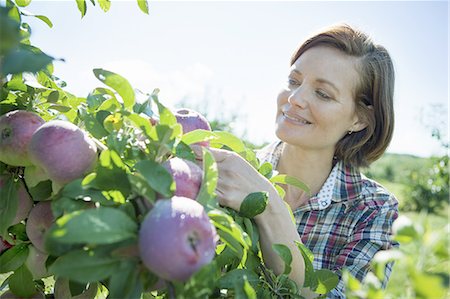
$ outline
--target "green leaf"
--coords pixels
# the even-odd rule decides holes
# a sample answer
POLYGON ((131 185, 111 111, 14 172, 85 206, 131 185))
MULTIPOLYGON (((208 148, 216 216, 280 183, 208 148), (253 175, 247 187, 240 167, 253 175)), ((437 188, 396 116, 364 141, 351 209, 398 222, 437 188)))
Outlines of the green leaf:
POLYGON ((167 198, 172 196, 175 190, 175 183, 172 177, 168 171, 164 167, 157 163, 153 161, 149 160, 143 160, 136 163, 135 167, 137 172, 141 174, 152 188, 152 189, 156 191, 162 195, 167 198))
POLYGON ((184 134, 181 140, 185 143, 189 145, 195 143, 203 141, 209 141, 215 138, 215 133, 212 132, 207 130, 197 129, 198 130, 191 131, 184 134))
POLYGON ((118 92, 121 97, 123 101, 124 107, 129 110, 132 109, 135 102, 135 94, 133 89, 128 80, 117 74, 106 70, 100 69, 94 69, 93 71, 96 77, 105 84, 113 89, 118 92))
POLYGON ((149 8, 147 0, 137 0, 138 5, 141 11, 147 14, 149 14, 149 8))
POLYGON ((152 126, 149 120, 137 114, 131 114, 127 116, 128 119, 134 123, 136 127, 140 129, 146 135, 144 136, 150 137, 152 126))
POLYGON ((331 271, 326 269, 320 269, 316 271, 315 272, 315 273, 317 277, 318 283, 315 293, 322 294, 326 294, 336 287, 339 281, 339 279, 338 275, 331 271))
POLYGON ((9 286, 11 291, 16 295, 20 297, 24 297, 26 298, 30 297, 37 292, 33 279, 32 275, 28 268, 27 268, 25 264, 15 270, 15 271, 9 278, 9 286))
POLYGON ((240 207, 239 214, 243 216, 243 217, 252 218, 262 213, 265 209, 267 205, 268 201, 268 192, 254 192, 247 195, 242 202, 240 207))
POLYGON ((110 0, 98 0, 99 5, 101 9, 105 12, 107 12, 110 8, 111 4, 110 0))
POLYGON ((85 16, 87 8, 86 3, 86 1, 84 0, 76 0, 77 5, 78 9, 81 13, 81 17, 83 18, 85 16))
POLYGON ((115 151, 111 150, 105 150, 100 154, 99 163, 95 178, 88 185, 98 189, 106 191, 117 190, 121 192, 124 196, 128 196, 131 191, 131 186, 127 174, 127 170, 126 166, 123 162, 120 157, 115 151))
POLYGON ((34 201, 41 201, 46 200, 51 197, 52 191, 52 182, 49 180, 39 182, 36 186, 27 189, 29 192, 34 201))
POLYGON ((1 66, 1 71, 4 75, 11 74, 15 74, 25 72, 36 72, 44 68, 54 60, 54 58, 42 52, 28 46, 22 45, 20 48, 10 53, 4 57, 3 62, 1 66))
POLYGON ((157 105, 159 114, 160 115, 160 119, 159 123, 162 125, 167 125, 171 127, 176 124, 177 124, 177 122, 176 118, 170 109, 169 109, 162 104, 155 98, 153 98, 157 105))
POLYGON ((269 180, 273 183, 278 183, 291 185, 296 187, 308 193, 310 193, 310 190, 308 186, 307 185, 296 178, 288 175, 281 174, 273 177, 269 180))
POLYGON ((446 288, 444 287, 444 283, 443 278, 437 275, 429 274, 425 273, 421 273, 414 269, 412 274, 413 282, 413 287, 416 294, 420 298, 444 298, 447 292, 446 288))
POLYGON ((47 17, 43 15, 35 15, 33 16, 43 21, 44 22, 51 28, 53 27, 53 25, 50 19, 47 17))
POLYGON ((0 256, 0 273, 8 273, 6 272, 14 271, 22 265, 25 261, 28 255, 28 245, 23 243, 16 245, 4 252, 0 256))
POLYGON ((0 189, 0 236, 6 236, 8 227, 11 226, 17 212, 18 206, 18 198, 17 191, 19 187, 19 181, 15 182, 12 176, 8 176, 3 183, 3 185, 0 189))
POLYGON ((285 264, 284 274, 289 274, 291 271, 292 255, 290 250, 286 245, 282 244, 274 244, 273 243, 272 248, 280 257, 284 262, 285 264))
POLYGON ((97 120, 97 118, 90 114, 86 114, 83 118, 84 123, 86 128, 95 138, 100 139, 106 136, 109 134, 103 126, 103 124, 97 120))
POLYGON ((117 270, 111 275, 108 286, 109 296, 111 298, 134 298, 130 295, 132 295, 136 287, 141 288, 143 287, 140 285, 139 276, 139 269, 137 261, 127 260, 123 260, 120 264, 117 270))
POLYGON ((119 242, 131 238, 135 238, 137 233, 137 224, 126 214, 118 209, 106 207, 102 207, 73 212, 58 219, 49 231, 48 237, 53 238, 59 242, 69 244, 109 244, 119 242))
POLYGON ((241 281, 244 277, 246 277, 248 282, 253 286, 255 287, 259 284, 259 279, 258 275, 254 272, 247 269, 234 269, 221 276, 218 282, 219 287, 222 288, 229 289, 233 288, 235 284, 237 281, 241 281))
POLYGON ((210 206, 214 207, 217 206, 216 194, 215 191, 217 184, 218 176, 218 172, 217 165, 211 152, 203 147, 203 173, 202 184, 196 199, 198 202, 204 206, 210 206))
POLYGON ((29 5, 31 2, 31 0, 17 0, 15 1, 17 5, 21 7, 25 7, 29 5))
POLYGON ((268 162, 264 162, 259 168, 258 171, 260 174, 269 179, 272 177, 273 169, 273 168, 272 164, 268 162))
POLYGON ((107 278, 116 273, 120 262, 113 258, 92 250, 75 250, 57 258, 53 264, 49 267, 49 271, 56 276, 61 276, 82 283, 96 282, 107 278))
POLYGON ((133 174, 128 174, 128 177, 132 187, 132 190, 138 194, 142 196, 147 200, 149 200, 153 203, 156 199, 156 195, 154 191, 151 187, 147 180, 140 174, 138 173, 131 173, 133 174))
POLYGON ((311 251, 303 244, 297 241, 294 241, 301 253, 303 257, 305 265, 305 278, 304 287, 308 287, 315 291, 316 288, 318 283, 312 263, 314 259, 314 257, 311 251))

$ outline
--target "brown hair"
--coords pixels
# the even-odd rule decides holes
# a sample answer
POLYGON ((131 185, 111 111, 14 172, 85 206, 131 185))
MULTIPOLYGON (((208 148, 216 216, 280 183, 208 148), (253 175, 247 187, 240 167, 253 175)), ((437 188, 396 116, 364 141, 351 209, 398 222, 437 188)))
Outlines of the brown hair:
POLYGON ((291 59, 291 66, 308 49, 318 46, 328 46, 339 50, 350 56, 357 58, 357 70, 361 77, 355 89, 354 94, 356 106, 356 112, 361 120, 368 126, 360 131, 347 134, 336 144, 335 155, 338 160, 342 160, 344 164, 359 167, 365 167, 383 155, 392 138, 394 125, 394 114, 393 105, 394 83, 395 78, 393 64, 389 54, 383 46, 374 44, 366 34, 347 25, 343 24, 334 26, 313 36, 305 41, 295 52, 291 59))

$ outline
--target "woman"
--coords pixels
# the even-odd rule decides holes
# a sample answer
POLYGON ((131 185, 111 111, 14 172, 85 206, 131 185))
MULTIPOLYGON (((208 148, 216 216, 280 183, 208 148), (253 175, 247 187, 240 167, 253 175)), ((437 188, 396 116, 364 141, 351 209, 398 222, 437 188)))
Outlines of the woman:
MULTIPOLYGON (((287 84, 280 92, 277 100, 276 133, 279 140, 258 152, 261 162, 269 161, 277 171, 298 178, 310 187, 310 194, 291 186, 284 186, 286 193, 283 200, 270 182, 256 171, 243 159, 236 154, 225 150, 211 149, 218 165, 219 173, 217 192, 220 204, 238 210, 243 199, 251 192, 266 191, 270 194, 267 209, 255 218, 261 237, 261 247, 265 264, 279 274, 284 270, 284 263, 270 247, 275 243, 281 243, 290 247, 293 257, 291 278, 302 286, 304 281, 304 260, 293 241, 302 241, 313 253, 315 258, 314 265, 316 269, 325 268, 335 271, 340 277, 343 267, 361 281, 369 270, 371 260, 376 252, 396 246, 390 237, 392 224, 398 214, 396 198, 381 186, 360 173, 359 168, 369 165, 383 154, 391 139, 394 125, 393 102, 394 72, 392 62, 388 53, 382 46, 374 45, 366 35, 345 24, 327 29, 304 42, 293 55, 287 84), (296 220, 295 226, 283 201, 291 207, 296 220)), ((345 298, 344 286, 341 279, 338 286, 328 295, 333 298, 345 298)), ((311 291, 303 290, 302 296, 315 297, 311 291)), ((387 282, 391 270, 389 265, 385 270, 387 282)))

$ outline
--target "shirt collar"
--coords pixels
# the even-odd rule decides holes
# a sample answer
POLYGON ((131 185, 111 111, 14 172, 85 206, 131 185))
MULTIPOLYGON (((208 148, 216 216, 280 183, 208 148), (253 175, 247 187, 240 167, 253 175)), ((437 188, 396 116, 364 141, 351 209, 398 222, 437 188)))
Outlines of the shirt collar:
MULTIPOLYGON (((333 202, 342 202, 348 210, 350 203, 350 201, 357 198, 361 192, 362 188, 361 177, 361 173, 354 168, 345 166, 342 161, 338 161, 334 166, 328 177, 318 193, 310 198, 307 204, 299 208, 302 210, 306 209, 319 210, 326 209, 333 202)), ((265 148, 258 152, 258 156, 262 162, 269 162, 276 168, 280 158, 283 146, 283 141, 278 141, 269 145, 265 148)))

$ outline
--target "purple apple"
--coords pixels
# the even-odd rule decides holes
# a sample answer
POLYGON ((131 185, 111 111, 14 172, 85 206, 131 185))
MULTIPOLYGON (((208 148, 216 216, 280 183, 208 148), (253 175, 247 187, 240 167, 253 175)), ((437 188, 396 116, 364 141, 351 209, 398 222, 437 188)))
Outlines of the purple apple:
POLYGON ((162 199, 157 201, 154 207, 147 215, 141 225, 138 243, 141 258, 144 264, 149 270, 165 280, 182 282, 186 281, 198 270, 203 266, 211 262, 215 255, 215 246, 218 239, 215 228, 211 223, 202 205, 192 199, 174 196, 170 199, 162 199))
POLYGON ((55 220, 51 207, 51 201, 43 201, 37 203, 31 210, 28 217, 26 224, 26 232, 28 237, 31 242, 37 249, 43 253, 47 253, 44 243, 44 233, 48 230, 55 220))
POLYGON ((28 145, 33 134, 39 127, 45 123, 43 119, 35 113, 23 110, 17 110, 6 113, 0 117, 0 161, 13 166, 25 166, 32 165, 28 155, 28 145))
POLYGON ((183 159, 175 157, 166 161, 162 164, 169 172, 172 176, 175 182, 176 186, 175 192, 175 196, 180 196, 190 198, 195 200, 199 192, 202 183, 203 171, 198 165, 188 160, 183 159))
POLYGON ((48 122, 40 127, 32 136, 29 146, 29 156, 34 165, 44 170, 48 177, 57 185, 62 186, 73 180, 81 177, 92 169, 95 165, 97 157, 97 149, 95 143, 79 128, 75 125, 69 122, 58 120, 54 120, 48 122))
POLYGON ((25 263, 27 267, 31 273, 33 277, 33 280, 37 280, 42 278, 47 277, 50 275, 47 270, 46 263, 47 257, 48 259, 48 254, 45 253, 40 251, 33 246, 34 245, 29 245, 29 252, 25 263))
POLYGON ((14 246, 5 240, 0 236, 0 254, 4 251, 5 251, 10 248, 14 246))
MULTIPOLYGON (((201 129, 211 131, 211 127, 207 119, 203 115, 198 112, 191 109, 185 108, 177 109, 174 114, 176 118, 178 123, 182 126, 183 130, 183 134, 197 129, 201 129)), ((209 142, 207 141, 203 141, 194 144, 209 147, 209 142)))
MULTIPOLYGON (((33 202, 30 196, 26 190, 24 185, 22 181, 19 181, 18 184, 19 184, 19 188, 17 190, 17 200, 18 198, 17 208, 15 216, 11 225, 13 225, 17 224, 23 220, 27 217, 33 205, 33 202)), ((5 182, 8 178, 11 178, 11 175, 7 174, 3 174, 1 175, 0 176, 0 188, 1 190, 4 186, 5 182)))

